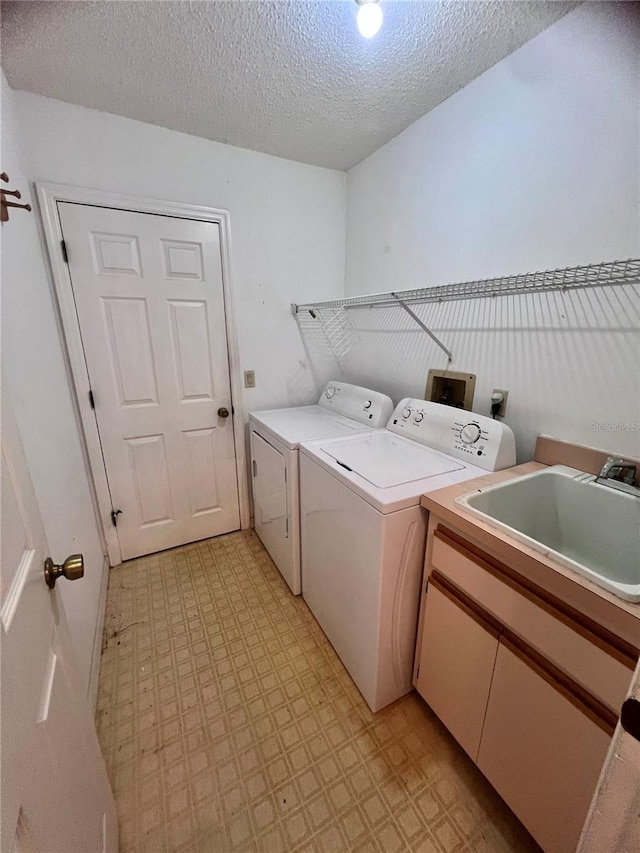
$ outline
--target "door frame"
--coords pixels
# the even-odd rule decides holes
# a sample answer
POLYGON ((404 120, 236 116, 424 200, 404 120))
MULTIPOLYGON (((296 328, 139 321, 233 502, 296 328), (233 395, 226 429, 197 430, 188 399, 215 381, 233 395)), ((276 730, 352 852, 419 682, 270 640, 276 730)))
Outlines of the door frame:
POLYGON ((233 430, 241 530, 250 527, 250 514, 246 454, 244 438, 244 415, 239 350, 233 306, 230 225, 230 213, 225 210, 45 182, 35 182, 45 243, 51 270, 56 306, 62 328, 63 345, 66 350, 71 377, 72 393, 75 398, 91 484, 110 565, 115 566, 122 562, 120 544, 111 520, 112 507, 105 464, 102 454, 96 415, 89 402, 90 383, 84 353, 69 268, 62 254, 61 245, 63 234, 57 207, 58 202, 77 203, 132 212, 162 215, 218 224, 220 237, 223 294, 230 380, 233 430))

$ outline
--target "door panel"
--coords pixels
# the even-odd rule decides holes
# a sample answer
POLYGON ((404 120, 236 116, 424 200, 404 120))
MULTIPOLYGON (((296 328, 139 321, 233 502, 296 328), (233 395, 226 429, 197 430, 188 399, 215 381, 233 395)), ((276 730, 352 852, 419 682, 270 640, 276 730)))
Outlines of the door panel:
POLYGON ((177 241, 161 240, 163 250, 164 272, 167 279, 199 281, 204 281, 202 252, 200 244, 186 241, 177 241))
POLYGON ((211 348, 205 302, 169 301, 173 341, 173 350, 176 361, 175 366, 178 383, 178 396, 181 401, 196 400, 213 400, 215 396, 209 354, 211 348))
POLYGON ((129 447, 130 457, 130 465, 134 481, 137 501, 137 509, 142 527, 165 522, 173 522, 173 517, 165 443, 163 434, 125 440, 129 447))
MULTIPOLYGON (((254 515, 256 532, 274 560, 289 586, 293 589, 295 584, 293 558, 293 552, 289 541, 288 489, 286 463, 283 455, 252 429, 251 436, 251 449, 253 472, 254 515)), ((294 593, 298 594, 299 590, 294 589, 294 593)))
POLYGON ((215 473, 215 434, 213 429, 185 431, 184 435, 190 467, 190 508, 193 516, 203 513, 214 511, 219 505, 218 491, 215 473))
POLYGON ((69 203, 59 203, 58 207, 69 258, 69 268, 112 503, 121 513, 116 520, 123 560, 239 528, 238 488, 232 420, 217 416, 219 407, 231 408, 231 401, 218 224, 69 203))
POLYGON ((158 395, 150 337, 149 323, 146 304, 143 299, 101 299, 104 314, 112 375, 118 401, 121 406, 140 405, 158 405, 158 395))
MULTIPOLYGON (((6 456, 3 446, 2 453, 2 469, 8 478, 1 494, 1 530, 2 552, 3 557, 0 570, 1 586, 1 597, 4 604, 6 598, 6 594, 11 587, 18 572, 27 570, 27 565, 23 566, 24 562, 31 559, 31 550, 28 545, 29 539, 28 532, 25 525, 25 519, 18 503, 18 496, 13 482, 10 475, 9 461, 6 456)), ((3 608, 2 616, 4 622, 8 616, 3 608)))
POLYGON ((2 402, 2 470, 0 480, 2 511, 0 561, 3 579, 0 603, 1 663, 1 801, 0 836, 3 853, 13 850, 48 853, 83 851, 114 853, 117 849, 117 823, 116 812, 87 699, 78 676, 66 621, 57 589, 49 590, 44 581, 43 567, 48 550, 39 511, 4 382, 2 402))

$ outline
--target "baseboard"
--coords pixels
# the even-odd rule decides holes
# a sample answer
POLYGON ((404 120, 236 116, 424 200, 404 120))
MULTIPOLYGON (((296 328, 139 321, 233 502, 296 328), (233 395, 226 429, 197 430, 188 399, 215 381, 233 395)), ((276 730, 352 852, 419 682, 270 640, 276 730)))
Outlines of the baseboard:
POLYGON ((99 601, 97 611, 97 617, 94 635, 90 676, 88 690, 88 699, 91 710, 95 713, 97 702, 103 632, 104 626, 106 606, 106 598, 109 574, 109 565, 108 558, 105 557, 103 564, 99 601))

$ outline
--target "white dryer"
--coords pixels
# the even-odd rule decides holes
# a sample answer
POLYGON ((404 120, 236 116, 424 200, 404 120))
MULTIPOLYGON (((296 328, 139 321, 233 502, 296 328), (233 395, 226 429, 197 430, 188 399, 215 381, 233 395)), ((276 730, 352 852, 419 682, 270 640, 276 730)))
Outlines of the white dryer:
POLYGON ((407 693, 412 688, 412 673, 428 513, 420 505, 421 494, 515 465, 515 442, 511 428, 496 420, 423 400, 405 399, 397 406, 386 428, 361 435, 313 441, 300 445, 302 595, 371 709, 375 712, 407 693))
POLYGON ((250 436, 255 529, 285 580, 295 595, 301 594, 298 447, 301 441, 326 437, 332 437, 368 431, 385 425, 393 410, 393 402, 385 395, 375 391, 341 382, 333 381, 326 385, 316 405, 284 409, 254 412, 250 414, 250 436))

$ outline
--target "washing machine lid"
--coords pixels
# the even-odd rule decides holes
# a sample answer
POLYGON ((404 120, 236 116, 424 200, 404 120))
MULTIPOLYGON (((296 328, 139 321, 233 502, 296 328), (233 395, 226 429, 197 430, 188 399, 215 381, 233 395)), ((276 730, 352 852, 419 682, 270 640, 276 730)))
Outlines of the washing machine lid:
POLYGON ((371 427, 318 405, 313 405, 304 407, 253 412, 250 417, 254 423, 265 427, 292 448, 304 441, 343 435, 362 431, 371 432, 371 427))
POLYGON ((323 448, 323 452, 344 468, 357 474, 377 488, 389 488, 454 472, 466 468, 463 463, 417 443, 386 431, 373 432, 358 439, 338 440, 323 448))

